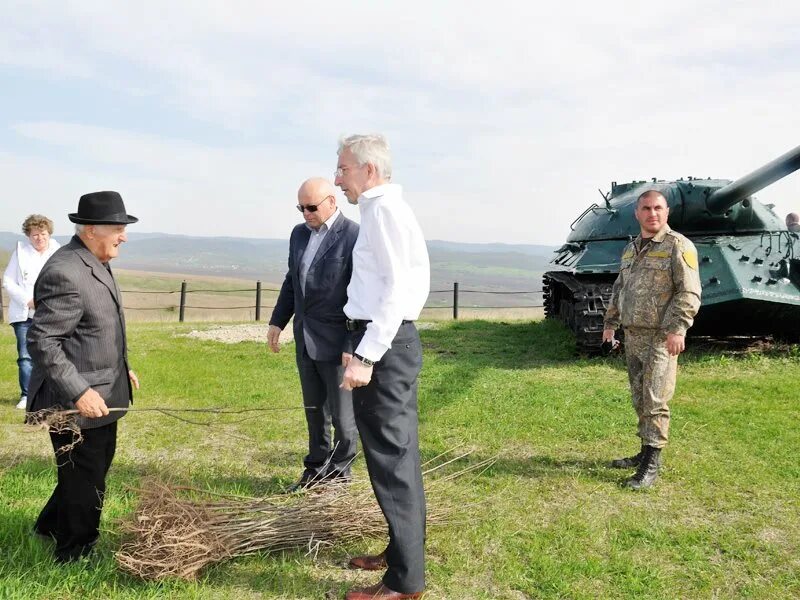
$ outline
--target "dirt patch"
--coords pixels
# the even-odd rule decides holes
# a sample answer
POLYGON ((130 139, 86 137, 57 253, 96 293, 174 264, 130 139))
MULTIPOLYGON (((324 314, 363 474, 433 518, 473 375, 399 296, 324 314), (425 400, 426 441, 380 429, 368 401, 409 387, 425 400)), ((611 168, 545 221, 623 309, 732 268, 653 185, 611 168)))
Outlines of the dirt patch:
MULTIPOLYGON (((233 344, 242 342, 251 341, 267 343, 267 334, 269 326, 266 324, 239 324, 241 325, 222 326, 218 326, 202 330, 194 330, 185 335, 192 338, 217 341, 222 343, 233 344)), ((293 340, 293 332, 291 327, 286 327, 280 334, 280 343, 284 344, 293 340)))
MULTIPOLYGON (((217 326, 201 330, 194 330, 184 336, 200 339, 216 341, 229 344, 233 344, 248 341, 267 343, 268 324, 240 324, 227 326, 217 326)), ((280 343, 284 344, 293 340, 293 331, 291 326, 287 326, 280 334, 280 343)), ((437 327, 437 323, 429 322, 417 322, 417 329, 433 329, 437 327)))

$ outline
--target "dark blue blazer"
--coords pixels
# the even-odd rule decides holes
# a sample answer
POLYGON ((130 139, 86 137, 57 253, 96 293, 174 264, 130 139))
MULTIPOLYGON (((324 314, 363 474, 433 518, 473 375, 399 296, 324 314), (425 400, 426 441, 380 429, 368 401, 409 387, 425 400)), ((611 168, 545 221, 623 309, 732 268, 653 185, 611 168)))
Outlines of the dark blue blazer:
POLYGON ((350 340, 346 329, 343 308, 347 300, 347 289, 352 271, 352 251, 358 235, 359 225, 340 214, 326 235, 311 264, 307 276, 304 296, 300 283, 300 270, 303 254, 310 238, 310 231, 304 222, 296 226, 290 235, 288 270, 269 323, 284 329, 294 314, 294 335, 298 357, 302 356, 305 346, 304 327, 315 347, 309 349, 309 355, 316 360, 339 362, 343 351, 349 351, 350 340))

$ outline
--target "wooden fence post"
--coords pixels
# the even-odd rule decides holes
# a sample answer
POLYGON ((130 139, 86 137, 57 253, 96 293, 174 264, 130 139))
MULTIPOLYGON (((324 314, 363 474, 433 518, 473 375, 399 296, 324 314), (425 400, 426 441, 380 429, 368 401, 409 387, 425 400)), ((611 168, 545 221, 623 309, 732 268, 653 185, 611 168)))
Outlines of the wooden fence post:
POLYGON ((187 285, 186 281, 184 280, 181 285, 179 315, 179 322, 184 322, 185 310, 186 301, 187 285))
POLYGON ((260 280, 256 282, 256 299, 255 318, 256 322, 261 321, 261 304, 262 284, 260 280))

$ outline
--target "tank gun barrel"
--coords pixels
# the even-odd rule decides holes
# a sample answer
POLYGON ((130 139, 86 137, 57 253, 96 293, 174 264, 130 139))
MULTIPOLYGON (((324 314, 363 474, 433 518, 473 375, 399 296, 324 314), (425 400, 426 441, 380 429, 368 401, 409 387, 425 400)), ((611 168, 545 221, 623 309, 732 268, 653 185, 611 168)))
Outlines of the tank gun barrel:
POLYGON ((711 194, 707 199, 707 207, 712 213, 721 214, 742 200, 799 169, 800 169, 800 145, 779 157, 711 194))

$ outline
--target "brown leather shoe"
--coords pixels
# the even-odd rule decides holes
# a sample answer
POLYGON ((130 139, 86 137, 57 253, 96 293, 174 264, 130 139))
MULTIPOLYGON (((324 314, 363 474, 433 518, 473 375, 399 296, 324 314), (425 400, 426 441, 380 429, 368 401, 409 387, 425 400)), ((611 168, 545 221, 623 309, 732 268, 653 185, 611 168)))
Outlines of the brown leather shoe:
POLYGON ((364 588, 355 588, 347 592, 344 600, 413 600, 422 598, 424 595, 424 591, 420 592, 406 594, 393 591, 381 583, 364 588))
POLYGON ((349 562, 349 568, 374 571, 387 569, 387 565, 385 557, 385 552, 382 552, 377 555, 366 555, 353 557, 349 562))

